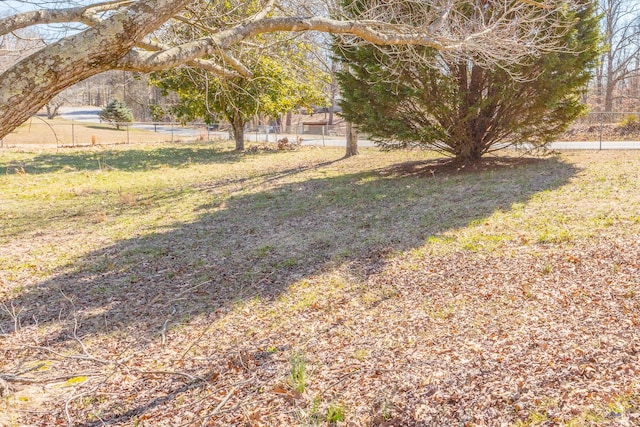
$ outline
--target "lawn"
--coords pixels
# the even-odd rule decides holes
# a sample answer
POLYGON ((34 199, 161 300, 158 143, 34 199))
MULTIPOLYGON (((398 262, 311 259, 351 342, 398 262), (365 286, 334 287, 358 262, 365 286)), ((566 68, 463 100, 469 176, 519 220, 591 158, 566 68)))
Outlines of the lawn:
POLYGON ((571 152, 541 158, 517 157, 513 151, 474 166, 454 167, 432 153, 418 151, 385 153, 365 148, 359 156, 342 159, 343 149, 304 148, 285 152, 260 148, 237 154, 227 143, 194 144, 48 150, 0 150, 0 425, 245 426, 433 426, 640 425, 640 152, 571 152))
POLYGON ((179 135, 181 128, 176 125, 176 134, 172 136, 170 132, 154 132, 150 130, 139 129, 132 125, 125 125, 119 129, 109 123, 90 123, 69 120, 58 117, 51 119, 35 116, 5 137, 2 142, 4 147, 31 145, 77 146, 151 143, 177 141, 182 139, 193 140, 206 140, 207 133, 204 127, 200 135, 186 136, 179 135))

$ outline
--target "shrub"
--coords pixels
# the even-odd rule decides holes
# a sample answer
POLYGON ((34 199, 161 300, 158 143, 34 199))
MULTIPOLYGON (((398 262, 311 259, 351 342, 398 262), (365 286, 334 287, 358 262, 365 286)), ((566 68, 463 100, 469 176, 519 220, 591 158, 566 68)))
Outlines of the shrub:
POLYGON ((630 115, 623 120, 618 126, 618 133, 625 135, 640 133, 640 122, 635 115, 630 115))
POLYGON ((113 100, 102 110, 99 116, 101 120, 108 122, 115 125, 118 130, 123 123, 132 122, 133 120, 133 113, 125 103, 121 101, 117 100, 113 100))

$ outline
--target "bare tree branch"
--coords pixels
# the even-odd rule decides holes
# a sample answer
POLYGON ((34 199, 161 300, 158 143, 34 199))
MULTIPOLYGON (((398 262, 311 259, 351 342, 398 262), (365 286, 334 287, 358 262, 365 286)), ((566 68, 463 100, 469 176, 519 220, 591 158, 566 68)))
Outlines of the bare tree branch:
POLYGON ((114 10, 132 4, 134 0, 119 0, 103 2, 91 5, 60 9, 47 9, 31 11, 9 16, 5 18, 0 19, 0 35, 8 34, 17 30, 37 25, 50 24, 79 22, 90 26, 96 24, 99 20, 96 15, 101 12, 114 10))
POLYGON ((487 63, 501 66, 526 60, 548 50, 563 49, 556 43, 563 30, 553 19, 554 14, 561 14, 565 8, 578 7, 581 0, 514 1, 510 0, 392 0, 367 0, 358 15, 337 5, 301 1, 279 4, 272 0, 257 5, 235 4, 231 7, 215 1, 205 3, 189 0, 124 0, 63 9, 48 9, 17 14, 0 20, 0 34, 38 24, 80 22, 90 27, 60 39, 10 67, 0 75, 0 139, 23 122, 62 90, 91 76, 112 69, 146 72, 166 69, 184 64, 194 65, 225 77, 249 76, 250 72, 235 51, 246 41, 256 42, 256 35, 283 32, 297 33, 313 31, 335 34, 344 42, 355 44, 364 42, 389 46, 429 46, 451 57, 462 59, 472 54, 487 63), (184 26, 181 35, 166 24, 174 19, 184 26), (159 43, 151 34, 159 34, 164 41, 159 43), (300 10, 308 10, 311 15, 300 15, 300 10))
MULTIPOLYGON (((222 77, 229 78, 239 77, 241 74, 225 68, 212 61, 197 58, 190 61, 186 61, 185 64, 206 70, 222 77)), ((138 43, 137 46, 148 51, 162 51, 170 48, 157 42, 153 42, 145 40, 138 43)), ((138 72, 143 70, 134 70, 138 72)), ((250 71, 246 70, 250 73, 250 71)))

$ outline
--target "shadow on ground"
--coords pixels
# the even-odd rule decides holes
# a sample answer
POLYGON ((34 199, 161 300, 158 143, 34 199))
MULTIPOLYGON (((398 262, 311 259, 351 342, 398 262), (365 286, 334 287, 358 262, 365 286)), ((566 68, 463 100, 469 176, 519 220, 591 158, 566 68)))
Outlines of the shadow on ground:
MULTIPOLYGON (((525 202, 538 192, 557 188, 565 184, 578 170, 556 158, 545 159, 488 161, 476 171, 466 172, 439 162, 413 162, 367 172, 315 179, 276 186, 271 190, 233 197, 221 204, 213 203, 193 207, 201 212, 199 219, 191 223, 178 224, 170 231, 125 240, 91 253, 74 265, 71 272, 59 274, 0 304, 22 308, 21 321, 23 327, 37 320, 40 325, 70 320, 74 310, 80 322, 79 334, 83 336, 107 334, 120 330, 141 338, 157 337, 166 319, 171 318, 174 326, 202 314, 252 298, 275 298, 295 282, 349 262, 359 274, 366 275, 382 266, 390 253, 422 247, 429 238, 484 218, 498 210, 508 210, 512 204, 525 202)), ((188 155, 181 151, 182 160, 171 159, 172 149, 153 154, 151 161, 159 165, 184 163, 188 155)), ((0 325, 5 332, 13 330, 14 320, 0 311, 0 325)), ((62 333, 47 344, 74 339, 67 333, 62 333)), ((47 165, 66 160, 62 157, 47 160, 47 165)), ((198 191, 214 191, 201 187, 198 191)), ((76 165, 77 159, 68 159, 76 165)))

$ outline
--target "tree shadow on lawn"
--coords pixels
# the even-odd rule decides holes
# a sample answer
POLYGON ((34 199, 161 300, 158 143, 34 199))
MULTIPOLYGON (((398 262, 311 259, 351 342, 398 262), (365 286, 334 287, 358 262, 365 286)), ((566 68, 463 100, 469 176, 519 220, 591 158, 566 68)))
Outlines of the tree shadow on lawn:
POLYGON ((123 132, 127 130, 126 125, 121 125, 122 127, 118 129, 115 125, 111 125, 107 123, 103 124, 84 125, 85 128, 101 130, 107 130, 111 131, 112 130, 118 132, 123 132))
MULTIPOLYGON (((247 299, 276 297, 297 281, 348 262, 355 263, 363 274, 381 267, 389 253, 422 247, 428 238, 487 217, 497 210, 508 210, 512 204, 525 202, 538 192, 562 187, 577 172, 576 168, 555 158, 540 160, 487 161, 487 171, 466 173, 437 162, 411 162, 371 171, 285 184, 269 190, 232 197, 223 204, 205 204, 195 208, 202 212, 198 221, 176 225, 172 230, 144 237, 124 240, 89 254, 72 266, 71 272, 61 273, 0 303, 22 309, 21 322, 23 327, 37 320, 40 326, 72 319, 71 299, 80 325, 78 335, 99 335, 121 330, 140 338, 157 337, 166 319, 171 318, 174 325, 247 299)), ((0 312, 0 325, 5 332, 13 330, 14 320, 6 313, 0 312)), ((50 344, 74 339, 68 331, 51 338, 50 344)))
POLYGON ((82 151, 65 154, 66 153, 44 154, 36 156, 27 162, 8 161, 0 163, 0 173, 5 174, 17 173, 16 166, 20 166, 28 174, 46 174, 61 171, 77 171, 106 169, 115 169, 130 172, 146 171, 166 167, 185 167, 195 164, 215 164, 236 162, 240 160, 244 154, 212 146, 184 147, 179 146, 173 147, 155 148, 147 150, 141 149, 119 150, 82 151))

